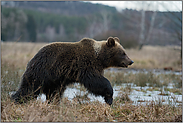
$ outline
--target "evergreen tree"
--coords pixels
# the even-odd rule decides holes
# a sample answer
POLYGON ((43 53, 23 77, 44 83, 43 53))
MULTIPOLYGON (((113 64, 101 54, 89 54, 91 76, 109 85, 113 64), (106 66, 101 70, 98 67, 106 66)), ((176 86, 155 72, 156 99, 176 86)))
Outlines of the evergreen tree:
POLYGON ((29 37, 29 40, 32 42, 36 42, 37 35, 36 30, 36 23, 32 15, 28 14, 28 16, 27 14, 28 20, 26 25, 29 37))

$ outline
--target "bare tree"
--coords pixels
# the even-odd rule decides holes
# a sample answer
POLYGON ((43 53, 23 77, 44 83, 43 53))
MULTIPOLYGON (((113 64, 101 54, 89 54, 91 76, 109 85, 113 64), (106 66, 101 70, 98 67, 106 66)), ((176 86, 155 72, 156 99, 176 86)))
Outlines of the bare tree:
POLYGON ((100 21, 96 18, 98 17, 94 17, 92 21, 91 21, 89 17, 88 20, 90 24, 88 28, 87 35, 89 35, 90 38, 94 38, 95 36, 103 31, 103 23, 99 22, 100 21))
POLYGON ((92 38, 96 35, 96 33, 99 33, 97 32, 96 32, 95 28, 96 29, 97 22, 96 18, 94 18, 89 27, 89 37, 92 38))
POLYGON ((157 7, 156 2, 154 2, 154 7, 156 10, 154 10, 152 15, 150 25, 149 30, 147 30, 145 31, 145 7, 147 7, 146 9, 150 6, 152 6, 153 4, 151 3, 147 3, 144 1, 142 1, 141 6, 142 4, 141 17, 141 27, 140 25, 141 30, 139 38, 139 42, 140 46, 139 45, 139 50, 142 49, 142 48, 144 44, 149 42, 151 34, 153 29, 154 23, 156 17, 157 11, 157 7), (147 32, 148 32, 146 38, 145 37, 145 32, 147 32))
MULTIPOLYGON (((172 21, 175 27, 175 28, 172 29, 175 31, 175 32, 178 39, 179 40, 182 42, 182 16, 179 17, 176 13, 175 15, 175 12, 170 11, 165 5, 165 4, 162 3, 161 6, 162 6, 166 9, 168 13, 171 13, 169 14, 165 13, 164 16, 165 16, 172 21), (179 30, 176 29, 178 26, 179 30)), ((182 10, 178 8, 175 4, 172 5, 176 6, 177 9, 179 9, 179 12, 180 10, 182 15, 182 10)))
MULTIPOLYGON (((141 27, 140 25, 141 30, 139 40, 140 47, 138 48, 141 49, 143 45, 145 37, 144 35, 145 27, 145 13, 144 8, 142 8, 141 13, 141 25, 140 23, 141 27)), ((143 6, 144 2, 144 0, 142 3, 143 6)))
POLYGON ((111 20, 110 15, 110 13, 108 11, 104 10, 103 10, 100 12, 103 20, 103 30, 104 32, 108 31, 109 27, 109 24, 111 20))
POLYGON ((111 19, 110 13, 108 11, 104 10, 100 11, 100 14, 102 18, 102 20, 98 19, 100 18, 94 17, 91 22, 90 18, 87 18, 90 20, 88 20, 90 24, 89 28, 88 29, 88 34, 90 38, 92 38, 96 36, 98 34, 103 32, 107 32, 109 30, 109 26, 111 19))
POLYGON ((55 32, 55 28, 49 25, 49 26, 46 27, 46 36, 49 42, 54 40, 55 35, 56 33, 55 32))
POLYGON ((157 10, 154 10, 151 18, 152 18, 150 23, 150 27, 148 32, 147 37, 145 42, 148 43, 150 39, 151 34, 153 29, 154 23, 156 16, 158 8, 158 3, 157 5, 155 1, 154 8, 157 10))
MULTIPOLYGON (((175 32, 176 35, 175 35, 177 38, 181 43, 182 44, 182 12, 181 8, 177 7, 174 3, 173 6, 174 6, 181 12, 181 16, 179 16, 174 12, 170 11, 165 5, 166 4, 161 3, 161 7, 162 6, 166 9, 168 13, 165 13, 164 16, 171 20, 173 25, 174 25, 174 28, 171 29, 175 32)), ((181 56, 180 56, 182 60, 182 46, 181 47, 181 56)))

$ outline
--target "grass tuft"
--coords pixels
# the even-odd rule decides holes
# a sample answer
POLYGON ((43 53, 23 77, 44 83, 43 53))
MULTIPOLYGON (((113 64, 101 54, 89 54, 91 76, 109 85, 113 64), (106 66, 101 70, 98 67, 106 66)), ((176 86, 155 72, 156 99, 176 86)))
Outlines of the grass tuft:
MULTIPOLYGON (((172 93, 177 94, 182 94, 182 82, 181 75, 170 74, 166 75, 163 74, 155 75, 151 72, 145 73, 128 73, 120 71, 121 72, 105 72, 104 74, 110 81, 113 86, 118 85, 127 84, 127 87, 123 87, 120 89, 121 93, 115 98, 111 106, 102 103, 98 101, 91 102, 87 97, 88 93, 82 96, 78 95, 71 101, 67 98, 63 98, 60 104, 55 105, 55 102, 49 103, 46 100, 43 104, 40 100, 32 100, 28 102, 19 105, 14 103, 10 100, 10 92, 17 90, 18 88, 21 77, 29 60, 34 56, 41 47, 46 44, 40 43, 20 43, 4 42, 1 44, 2 48, 1 78, 1 121, 4 122, 182 122, 182 106, 181 104, 176 107, 173 105, 162 105, 163 100, 153 101, 148 102, 144 105, 142 104, 134 105, 128 95, 129 95, 132 90, 132 86, 136 85, 141 87, 148 86, 153 87, 146 90, 142 89, 138 91, 152 91, 156 90, 159 91, 161 87, 165 86, 164 91, 174 92, 172 93), (169 88, 167 87, 170 82, 176 88, 169 88)), ((131 59, 135 62, 131 67, 136 68, 158 68, 171 67, 175 70, 181 70, 182 61, 178 59, 180 55, 180 51, 176 51, 171 47, 160 47, 144 46, 140 51, 136 49, 127 49, 126 51, 131 59)), ((182 103, 172 96, 170 98, 174 100, 170 103, 182 103)), ((86 89, 82 86, 79 87, 80 91, 86 91, 86 89)), ((70 85, 70 87, 75 87, 74 85, 70 85)))

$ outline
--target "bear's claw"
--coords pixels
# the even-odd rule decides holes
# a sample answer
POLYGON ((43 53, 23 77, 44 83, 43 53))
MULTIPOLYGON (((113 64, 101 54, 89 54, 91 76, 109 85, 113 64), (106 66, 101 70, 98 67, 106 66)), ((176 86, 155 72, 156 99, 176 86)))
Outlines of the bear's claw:
POLYGON ((110 105, 112 104, 113 100, 113 98, 109 98, 105 100, 106 103, 110 105))

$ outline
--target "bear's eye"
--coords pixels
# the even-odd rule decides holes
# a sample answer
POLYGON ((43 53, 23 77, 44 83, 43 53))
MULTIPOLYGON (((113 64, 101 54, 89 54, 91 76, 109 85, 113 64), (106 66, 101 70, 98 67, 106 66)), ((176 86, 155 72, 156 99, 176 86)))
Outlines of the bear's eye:
POLYGON ((124 55, 126 55, 126 53, 121 54, 124 55))

